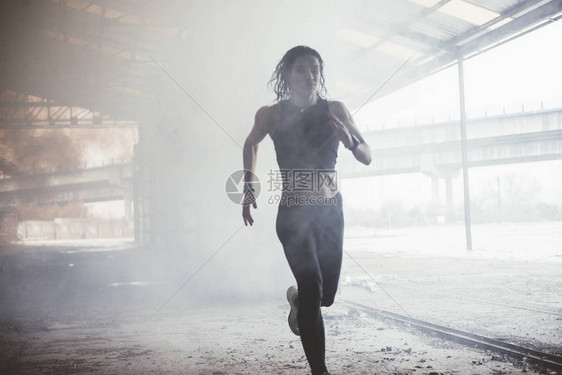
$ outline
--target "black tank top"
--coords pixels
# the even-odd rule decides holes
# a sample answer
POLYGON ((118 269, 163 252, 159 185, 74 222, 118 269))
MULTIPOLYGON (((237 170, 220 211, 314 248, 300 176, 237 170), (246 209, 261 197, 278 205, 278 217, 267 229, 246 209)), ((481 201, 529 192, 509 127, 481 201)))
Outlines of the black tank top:
POLYGON ((316 104, 303 110, 287 100, 280 102, 281 114, 279 124, 270 134, 274 144, 278 165, 281 170, 302 169, 317 169, 334 171, 337 158, 338 147, 340 142, 332 127, 328 122, 328 101, 319 97, 316 104))

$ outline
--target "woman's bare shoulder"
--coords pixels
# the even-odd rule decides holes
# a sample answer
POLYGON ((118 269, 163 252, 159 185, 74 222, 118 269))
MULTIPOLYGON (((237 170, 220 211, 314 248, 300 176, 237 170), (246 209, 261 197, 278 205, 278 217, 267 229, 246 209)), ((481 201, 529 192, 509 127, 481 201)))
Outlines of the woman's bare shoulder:
POLYGON ((280 116, 280 103, 276 103, 269 106, 264 106, 259 109, 256 114, 256 125, 267 128, 268 130, 272 130, 277 124, 279 120, 280 116))
POLYGON ((278 116, 278 115, 280 111, 280 103, 276 103, 272 105, 261 106, 263 107, 259 108, 256 115, 261 117, 264 118, 269 118, 273 116, 278 116))
POLYGON ((349 112, 347 108, 344 103, 340 101, 336 101, 328 100, 328 105, 330 112, 331 112, 336 115, 345 115, 349 112))

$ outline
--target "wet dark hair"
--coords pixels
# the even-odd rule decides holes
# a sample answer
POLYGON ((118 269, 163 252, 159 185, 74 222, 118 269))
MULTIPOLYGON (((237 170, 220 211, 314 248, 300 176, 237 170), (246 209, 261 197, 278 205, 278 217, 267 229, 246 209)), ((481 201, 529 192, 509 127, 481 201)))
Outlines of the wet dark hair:
POLYGON ((323 60, 318 52, 310 47, 301 45, 294 47, 287 51, 277 66, 268 84, 272 86, 277 96, 276 100, 279 101, 290 98, 291 91, 288 85, 288 78, 294 62, 298 57, 305 55, 310 55, 315 57, 318 59, 320 66, 320 88, 319 93, 324 94, 328 93, 325 87, 325 79, 323 74, 324 64, 323 60))

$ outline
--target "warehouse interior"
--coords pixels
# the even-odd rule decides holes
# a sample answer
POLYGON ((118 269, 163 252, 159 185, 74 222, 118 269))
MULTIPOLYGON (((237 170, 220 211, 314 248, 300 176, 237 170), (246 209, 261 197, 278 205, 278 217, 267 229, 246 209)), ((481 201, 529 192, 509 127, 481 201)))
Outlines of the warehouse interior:
MULTIPOLYGON (((193 300, 213 307, 214 313, 194 312, 206 331, 229 324, 224 315, 214 315, 222 302, 236 304, 232 290, 244 290, 242 299, 258 304, 276 293, 281 295, 290 277, 281 252, 264 256, 264 250, 279 247, 274 230, 275 207, 262 200, 260 223, 251 233, 244 226, 228 183, 242 169, 242 146, 259 107, 273 104, 267 84, 283 52, 296 45, 308 45, 320 51, 325 62, 329 99, 343 101, 353 114, 367 116, 369 105, 452 67, 458 112, 449 120, 455 133, 454 162, 448 169, 422 158, 414 162, 416 170, 377 164, 377 151, 365 171, 350 168, 341 174, 345 186, 347 180, 416 172, 430 179, 436 197, 441 183, 448 209, 431 217, 420 215, 419 221, 434 224, 460 222, 453 235, 436 225, 431 227, 431 238, 415 230, 399 229, 400 235, 377 231, 371 240, 361 229, 351 229, 349 268, 343 275, 342 288, 361 289, 351 294, 357 301, 372 301, 379 308, 428 320, 439 314, 431 309, 417 314, 411 312, 424 309, 422 301, 404 308, 402 301, 409 299, 408 284, 395 283, 396 290, 385 289, 384 265, 393 269, 398 278, 414 278, 417 270, 423 268, 424 281, 436 282, 445 267, 457 276, 440 296, 426 303, 444 306, 454 305, 458 287, 506 284, 514 289, 497 289, 498 294, 510 294, 520 307, 535 287, 543 302, 533 309, 549 310, 546 318, 529 309, 513 335, 528 336, 524 344, 559 356, 562 353, 562 302, 558 291, 562 281, 558 271, 562 239, 559 234, 560 220, 531 226, 537 232, 543 231, 548 250, 527 250, 524 234, 509 226, 489 230, 489 237, 522 236, 521 247, 472 259, 470 254, 482 254, 477 241, 473 241, 469 176, 480 165, 469 157, 470 147, 482 147, 484 155, 497 146, 469 142, 464 98, 464 63, 557 23, 562 16, 562 0, 353 0, 345 1, 167 0, 5 0, 0 6, 0 50, 1 218, 11 240, 3 243, 1 280, 6 302, 1 333, 5 345, 18 349, 31 358, 36 349, 31 338, 36 330, 46 335, 67 322, 85 321, 98 314, 105 317, 119 311, 122 292, 132 301, 126 313, 156 316, 158 326, 139 335, 152 335, 151 352, 163 338, 154 339, 159 333, 173 331, 174 324, 186 324, 193 300), (134 240, 49 243, 46 246, 18 239, 16 223, 17 204, 61 199, 53 204, 70 209, 77 199, 72 193, 92 202, 121 201, 124 219, 97 223, 97 230, 134 240), (82 273, 65 279, 64 289, 55 281, 56 265, 46 266, 42 261, 76 269, 79 261, 93 262, 82 273), (84 163, 84 149, 105 160, 88 177, 73 166, 84 163), (89 281, 122 274, 112 292, 88 289, 89 281), (432 263, 450 244, 463 252, 453 263, 432 263), (40 288, 50 284, 26 286, 35 269, 55 288, 40 298, 40 288), (125 279, 159 281, 129 293, 118 288, 125 279), (495 266, 485 278, 460 277, 472 267, 495 266), (78 133, 81 146, 69 147, 57 138, 78 133), (54 175, 64 182, 42 197, 42 189, 54 175), (370 245, 382 248, 373 258, 360 258, 370 245), (393 236, 411 236, 409 244, 384 242, 393 236), (521 328, 531 320, 540 320, 540 328, 521 328), (204 268, 223 257, 211 275, 204 268), (451 175, 459 200, 451 201, 451 175), (232 239, 238 237, 237 250, 227 252, 232 239), (390 255, 406 256, 407 263, 390 259, 390 255), (25 138, 43 137, 41 147, 25 138), (101 249, 116 253, 111 263, 101 249), (38 293, 37 302, 23 300, 38 293), (92 306, 82 292, 91 292, 92 306), (428 245, 443 239, 437 249, 428 245), (542 255, 550 260, 534 264, 542 255)), ((0 369, 17 369, 7 373, 34 373, 48 367, 53 373, 152 373, 156 367, 133 338, 135 329, 123 333, 131 354, 89 361, 73 353, 73 364, 59 356, 55 362, 25 362, 14 348, 0 369)), ((303 373, 304 365, 288 365, 292 361, 278 354, 286 362, 285 370, 249 365, 242 354, 247 345, 236 332, 228 355, 212 352, 207 363, 203 354, 191 371, 172 366, 174 353, 197 344, 168 340, 165 373, 303 373)), ((518 162, 562 160, 562 134, 560 109, 537 114, 542 130, 533 130, 533 138, 508 142, 531 142, 539 153, 517 159, 515 156, 500 163, 518 165, 518 162)), ((464 291, 473 301, 466 309, 475 315, 444 323, 471 330, 486 318, 500 327, 505 313, 479 306, 479 293, 464 291)), ((260 156, 258 174, 265 190, 269 170, 276 167, 271 146, 260 156)), ((380 135, 380 160, 386 158, 385 149, 399 138, 391 129, 380 135)), ((380 368, 378 372, 366 372, 349 364, 350 373, 409 373, 407 369, 380 368)), ((541 371, 515 361, 504 373, 541 371)), ((347 306, 331 317, 336 320, 363 314, 347 306)), ((89 336, 87 325, 68 324, 77 335, 89 336)), ((255 318, 267 322, 271 314, 258 307, 255 318)), ((54 221, 72 233, 73 222, 54 221)), ((230 315, 251 315, 234 305, 230 315)), ((448 353, 437 367, 446 374, 448 353)), ((71 350, 67 340, 52 351, 71 350)), ((482 130, 496 136, 482 119, 482 130)), ((88 239, 88 229, 79 229, 82 239, 88 239)), ((432 369, 418 368, 418 373, 431 373, 432 369)))

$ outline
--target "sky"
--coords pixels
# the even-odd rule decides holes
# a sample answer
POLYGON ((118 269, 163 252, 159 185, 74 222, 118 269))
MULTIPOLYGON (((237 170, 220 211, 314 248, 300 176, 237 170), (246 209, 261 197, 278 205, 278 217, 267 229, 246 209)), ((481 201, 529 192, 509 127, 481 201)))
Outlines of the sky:
MULTIPOLYGON (((558 48, 562 35, 562 22, 554 22, 548 25, 465 61, 465 90, 467 114, 469 118, 483 116, 485 109, 488 114, 501 113, 505 106, 506 112, 520 112, 523 104, 526 111, 540 108, 542 101, 545 108, 562 107, 562 49, 558 48)), ((459 118, 458 69, 455 65, 370 103, 357 114, 355 120, 361 130, 376 129, 427 123, 459 118)), ((342 189, 347 207, 379 207, 385 202, 397 200, 414 207, 421 199, 428 200, 431 195, 430 179, 419 173, 350 180, 342 182, 342 189)), ((554 170, 562 171, 562 161, 519 164, 497 167, 471 168, 468 173, 473 198, 485 193, 482 189, 499 176, 518 174, 537 181, 542 187, 537 194, 541 194, 544 200, 562 204, 559 192, 562 191, 562 180, 554 170)), ((462 199, 462 178, 454 180, 454 194, 457 202, 462 199)))

